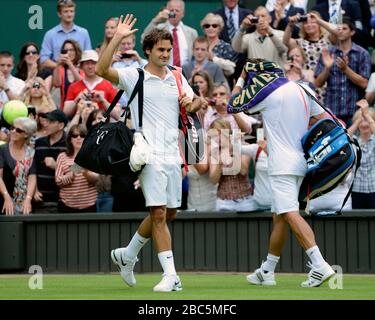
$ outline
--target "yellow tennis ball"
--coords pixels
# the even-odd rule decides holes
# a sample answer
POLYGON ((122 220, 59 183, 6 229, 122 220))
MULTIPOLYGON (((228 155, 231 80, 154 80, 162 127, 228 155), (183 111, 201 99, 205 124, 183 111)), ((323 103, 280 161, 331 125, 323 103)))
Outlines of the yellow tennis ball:
POLYGON ((18 100, 11 100, 6 103, 3 108, 2 114, 4 119, 9 125, 13 125, 13 121, 17 118, 22 117, 27 117, 28 115, 28 111, 27 107, 22 101, 18 100))

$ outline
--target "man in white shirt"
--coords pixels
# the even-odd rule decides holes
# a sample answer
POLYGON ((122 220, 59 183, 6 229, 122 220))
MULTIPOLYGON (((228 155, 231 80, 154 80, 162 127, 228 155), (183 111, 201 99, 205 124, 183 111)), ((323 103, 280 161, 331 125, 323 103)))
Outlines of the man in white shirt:
POLYGON ((270 239, 267 260, 252 274, 246 278, 251 284, 264 285, 276 285, 274 272, 288 235, 288 225, 305 251, 311 261, 311 270, 308 275, 308 279, 301 284, 302 287, 317 287, 334 274, 332 267, 324 260, 316 243, 314 234, 308 223, 300 216, 298 199, 299 189, 307 169, 307 166, 301 144, 301 139, 307 131, 308 125, 319 119, 326 117, 324 110, 311 99, 307 95, 295 82, 287 80, 280 67, 270 62, 259 59, 251 59, 245 67, 234 89, 234 94, 227 108, 236 111, 245 108, 244 99, 239 99, 247 94, 249 98, 245 105, 248 113, 261 112, 268 143, 267 148, 269 154, 268 165, 268 171, 273 198, 271 211, 274 213, 273 228, 270 239), (254 86, 254 77, 259 85, 259 80, 266 79, 265 84, 259 87, 254 86), (242 88, 246 80, 246 88, 242 88))
POLYGON ((141 36, 142 43, 147 34, 154 28, 162 29, 166 29, 172 34, 174 43, 169 63, 171 65, 181 67, 186 63, 190 61, 192 57, 192 51, 193 41, 199 36, 196 30, 182 23, 185 12, 185 4, 183 0, 169 0, 165 9, 161 10, 146 27, 141 36))
MULTIPOLYGON (((308 0, 294 0, 293 3, 294 6, 300 8, 301 8, 306 12, 307 12, 307 8, 308 0)), ((277 1, 275 0, 267 0, 266 5, 265 5, 268 11, 270 12, 274 10, 275 9, 275 5, 277 1)))
POLYGON ((14 58, 12 54, 8 51, 0 52, 0 108, 2 108, 4 104, 10 100, 19 99, 22 92, 25 86, 25 82, 22 80, 15 77, 11 75, 11 73, 14 67, 14 58))
MULTIPOLYGON (((123 280, 130 286, 137 284, 133 272, 134 265, 138 261, 137 254, 152 236, 163 271, 163 277, 160 283, 153 288, 154 292, 163 292, 178 291, 182 289, 180 279, 176 273, 171 245, 171 236, 166 222, 174 219, 176 215, 176 208, 180 207, 182 187, 181 160, 178 147, 178 129, 179 105, 184 106, 188 112, 199 110, 201 101, 193 92, 186 79, 182 76, 181 83, 182 96, 180 96, 175 77, 167 67, 170 57, 173 44, 172 35, 166 30, 153 29, 145 38, 143 42, 143 50, 148 60, 148 64, 144 68, 144 81, 143 126, 139 129, 138 114, 138 98, 130 104, 133 126, 137 130, 141 130, 151 150, 151 158, 144 168, 139 177, 146 204, 150 209, 150 213, 143 221, 135 234, 126 248, 119 248, 112 251, 111 256, 114 263, 119 266, 123 280)), ((127 15, 124 20, 120 18, 114 37, 102 54, 97 64, 96 69, 97 74, 117 85, 129 95, 131 94, 139 77, 137 69, 131 67, 127 68, 117 69, 110 67, 113 55, 121 40, 137 31, 133 26, 136 20, 132 16, 127 15)))

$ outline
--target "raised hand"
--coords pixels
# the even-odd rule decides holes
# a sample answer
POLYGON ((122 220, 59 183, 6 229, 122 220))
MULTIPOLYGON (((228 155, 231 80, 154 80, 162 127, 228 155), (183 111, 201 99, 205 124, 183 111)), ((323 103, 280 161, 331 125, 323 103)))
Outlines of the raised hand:
POLYGON ((133 15, 134 14, 127 14, 125 17, 125 18, 121 15, 117 26, 116 35, 120 36, 123 38, 127 37, 133 34, 139 30, 137 29, 133 29, 133 27, 137 20, 133 15))
POLYGON ((323 48, 322 51, 322 59, 325 67, 330 68, 332 67, 335 61, 334 58, 334 54, 330 54, 328 49, 327 48, 323 48))

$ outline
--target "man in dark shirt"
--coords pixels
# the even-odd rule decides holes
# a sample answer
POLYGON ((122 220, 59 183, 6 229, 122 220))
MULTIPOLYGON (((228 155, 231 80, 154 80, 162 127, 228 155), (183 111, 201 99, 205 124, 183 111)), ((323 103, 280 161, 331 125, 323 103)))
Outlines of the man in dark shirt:
POLYGON ((60 153, 66 151, 66 136, 64 132, 64 129, 68 121, 66 115, 61 110, 57 109, 46 114, 46 116, 49 121, 46 129, 48 133, 48 136, 37 139, 35 145, 35 151, 34 160, 36 165, 37 179, 37 190, 34 197, 34 203, 33 207, 35 213, 58 213, 57 208, 59 193, 59 189, 55 182, 55 173, 56 159, 60 153))

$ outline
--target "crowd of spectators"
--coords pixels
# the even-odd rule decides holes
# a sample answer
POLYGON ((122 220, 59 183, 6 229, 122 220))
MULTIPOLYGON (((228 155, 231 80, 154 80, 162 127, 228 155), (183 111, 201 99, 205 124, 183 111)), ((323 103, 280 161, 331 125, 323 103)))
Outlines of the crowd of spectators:
MULTIPOLYGON (((150 22, 144 21, 147 27, 139 32, 141 43, 147 33, 154 28, 165 29, 172 33, 173 43, 170 65, 180 67, 195 92, 205 101, 198 112, 205 130, 216 135, 207 134, 205 159, 202 163, 190 165, 185 175, 188 196, 181 209, 204 211, 220 211, 231 210, 241 212, 269 210, 271 201, 267 173, 267 134, 257 134, 262 126, 262 117, 227 113, 226 108, 233 87, 247 58, 261 58, 279 63, 290 81, 307 83, 316 92, 317 96, 347 127, 350 134, 358 138, 363 152, 360 171, 354 181, 353 198, 344 208, 375 208, 375 116, 374 108, 375 96, 374 49, 375 8, 372 0, 309 0, 267 0, 263 6, 244 8, 239 0, 223 0, 221 9, 209 12, 200 18, 200 31, 182 23, 187 9, 183 0, 169 0, 150 22)), ((122 121, 122 112, 127 105, 128 98, 125 94, 107 119, 102 116, 117 93, 117 88, 94 72, 101 53, 111 40, 116 29, 118 18, 112 17, 106 20, 103 29, 103 42, 92 49, 89 30, 75 24, 76 4, 73 0, 57 0, 57 13, 60 23, 46 33, 40 46, 32 40, 22 45, 17 55, 2 48, 0 52, 0 110, 9 100, 22 100, 28 108, 29 116, 17 118, 11 127, 1 118, 0 143, 0 209, 3 214, 140 211, 145 210, 144 199, 138 184, 123 177, 105 176, 74 166, 74 159, 89 129, 100 121, 122 121)), ((136 50, 137 37, 133 35, 122 41, 112 60, 112 66, 117 69, 133 67, 142 68, 147 64, 144 54, 136 50)), ((334 193, 315 203, 316 210, 335 209, 341 198, 334 193)), ((351 183, 348 178, 337 188, 345 194, 351 183)))

